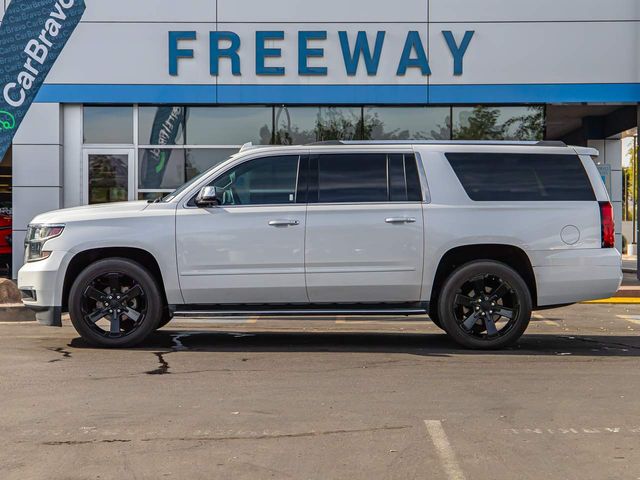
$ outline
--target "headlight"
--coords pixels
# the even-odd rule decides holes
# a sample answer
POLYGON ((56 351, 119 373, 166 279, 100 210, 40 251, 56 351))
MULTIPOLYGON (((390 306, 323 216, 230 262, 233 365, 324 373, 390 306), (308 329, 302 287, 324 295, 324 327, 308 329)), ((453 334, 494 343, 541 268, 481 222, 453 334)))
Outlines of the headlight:
POLYGON ((51 251, 45 251, 44 248, 46 241, 61 235, 64 229, 64 225, 42 224, 32 224, 28 226, 25 242, 25 262, 33 262, 46 259, 50 256, 51 251))

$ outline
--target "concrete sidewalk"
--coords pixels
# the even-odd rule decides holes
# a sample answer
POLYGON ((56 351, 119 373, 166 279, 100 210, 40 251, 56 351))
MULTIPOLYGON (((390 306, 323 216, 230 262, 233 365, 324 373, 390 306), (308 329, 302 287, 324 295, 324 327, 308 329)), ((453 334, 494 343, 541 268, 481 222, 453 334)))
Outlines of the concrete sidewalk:
POLYGON ((622 266, 623 272, 628 273, 636 273, 637 271, 637 256, 622 255, 622 266))

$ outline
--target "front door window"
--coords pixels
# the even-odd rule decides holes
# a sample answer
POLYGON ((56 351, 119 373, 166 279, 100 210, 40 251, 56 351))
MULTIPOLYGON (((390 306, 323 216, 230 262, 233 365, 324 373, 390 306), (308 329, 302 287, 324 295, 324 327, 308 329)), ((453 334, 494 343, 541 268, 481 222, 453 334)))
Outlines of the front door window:
POLYGON ((217 187, 221 193, 221 202, 222 206, 233 205, 275 205, 292 204, 296 202, 296 191, 298 175, 299 156, 279 156, 267 157, 246 162, 217 178, 211 185, 217 187))

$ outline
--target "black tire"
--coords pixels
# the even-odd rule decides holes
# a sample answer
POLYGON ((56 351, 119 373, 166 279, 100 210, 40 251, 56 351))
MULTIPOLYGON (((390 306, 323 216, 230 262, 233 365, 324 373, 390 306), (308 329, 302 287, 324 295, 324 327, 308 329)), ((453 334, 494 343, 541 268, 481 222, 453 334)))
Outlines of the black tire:
POLYGON ((447 278, 442 287, 438 301, 438 315, 444 329, 455 342, 467 348, 480 349, 498 349, 514 344, 522 335, 530 322, 532 305, 531 294, 525 281, 514 269, 500 262, 489 260, 479 260, 465 264, 458 268, 447 278))
POLYGON ((160 291, 154 278, 143 266, 134 261, 123 258, 110 258, 93 262, 81 272, 72 285, 69 296, 69 311, 71 320, 76 330, 85 341, 95 346, 112 348, 133 346, 141 342, 158 327, 165 309, 160 291))
POLYGON ((441 320, 440 319, 438 311, 437 301, 432 301, 429 310, 428 315, 432 322, 439 328, 444 331, 441 320))
POLYGON ((170 312, 168 308, 164 308, 162 316, 156 328, 156 330, 160 329, 165 326, 171 321, 173 317, 170 312))

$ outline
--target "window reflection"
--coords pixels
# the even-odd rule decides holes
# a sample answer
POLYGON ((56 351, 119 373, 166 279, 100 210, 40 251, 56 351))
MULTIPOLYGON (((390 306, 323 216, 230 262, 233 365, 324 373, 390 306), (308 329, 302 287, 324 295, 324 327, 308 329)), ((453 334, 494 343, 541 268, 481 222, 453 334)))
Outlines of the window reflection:
POLYGON ((275 108, 275 122, 276 128, 275 143, 287 145, 304 144, 320 141, 333 140, 356 140, 362 138, 362 128, 361 109, 357 107, 289 107, 284 106, 275 108))
POLYGON ((116 154, 90 154, 88 157, 89 181, 88 190, 89 204, 103 203, 121 201, 126 201, 128 198, 128 155, 116 154))
POLYGON ((188 107, 186 129, 187 133, 186 142, 191 145, 241 145, 248 142, 255 144, 270 144, 272 139, 272 107, 267 107, 188 107))
POLYGON ((364 125, 363 138, 369 140, 449 140, 451 135, 451 128, 450 109, 445 107, 368 107, 364 109, 364 125))
POLYGON ((457 140, 518 140, 522 141, 531 140, 542 140, 544 135, 544 106, 525 106, 521 107, 515 106, 502 107, 484 106, 474 107, 453 107, 453 138, 457 140))
POLYGON ((83 111, 83 139, 84 143, 97 144, 133 144, 133 106, 84 106, 83 111))
POLYGON ((141 145, 179 145, 184 143, 184 127, 186 108, 181 106, 161 106, 157 107, 139 107, 138 120, 138 129, 139 133, 138 142, 141 145))
POLYGON ((172 189, 176 188, 185 182, 185 154, 183 149, 168 149, 155 148, 153 149, 140 149, 138 156, 138 188, 143 189, 172 189))
POLYGON ((186 179, 187 181, 202 173, 212 167, 228 159, 232 155, 238 151, 238 149, 186 149, 186 179))

